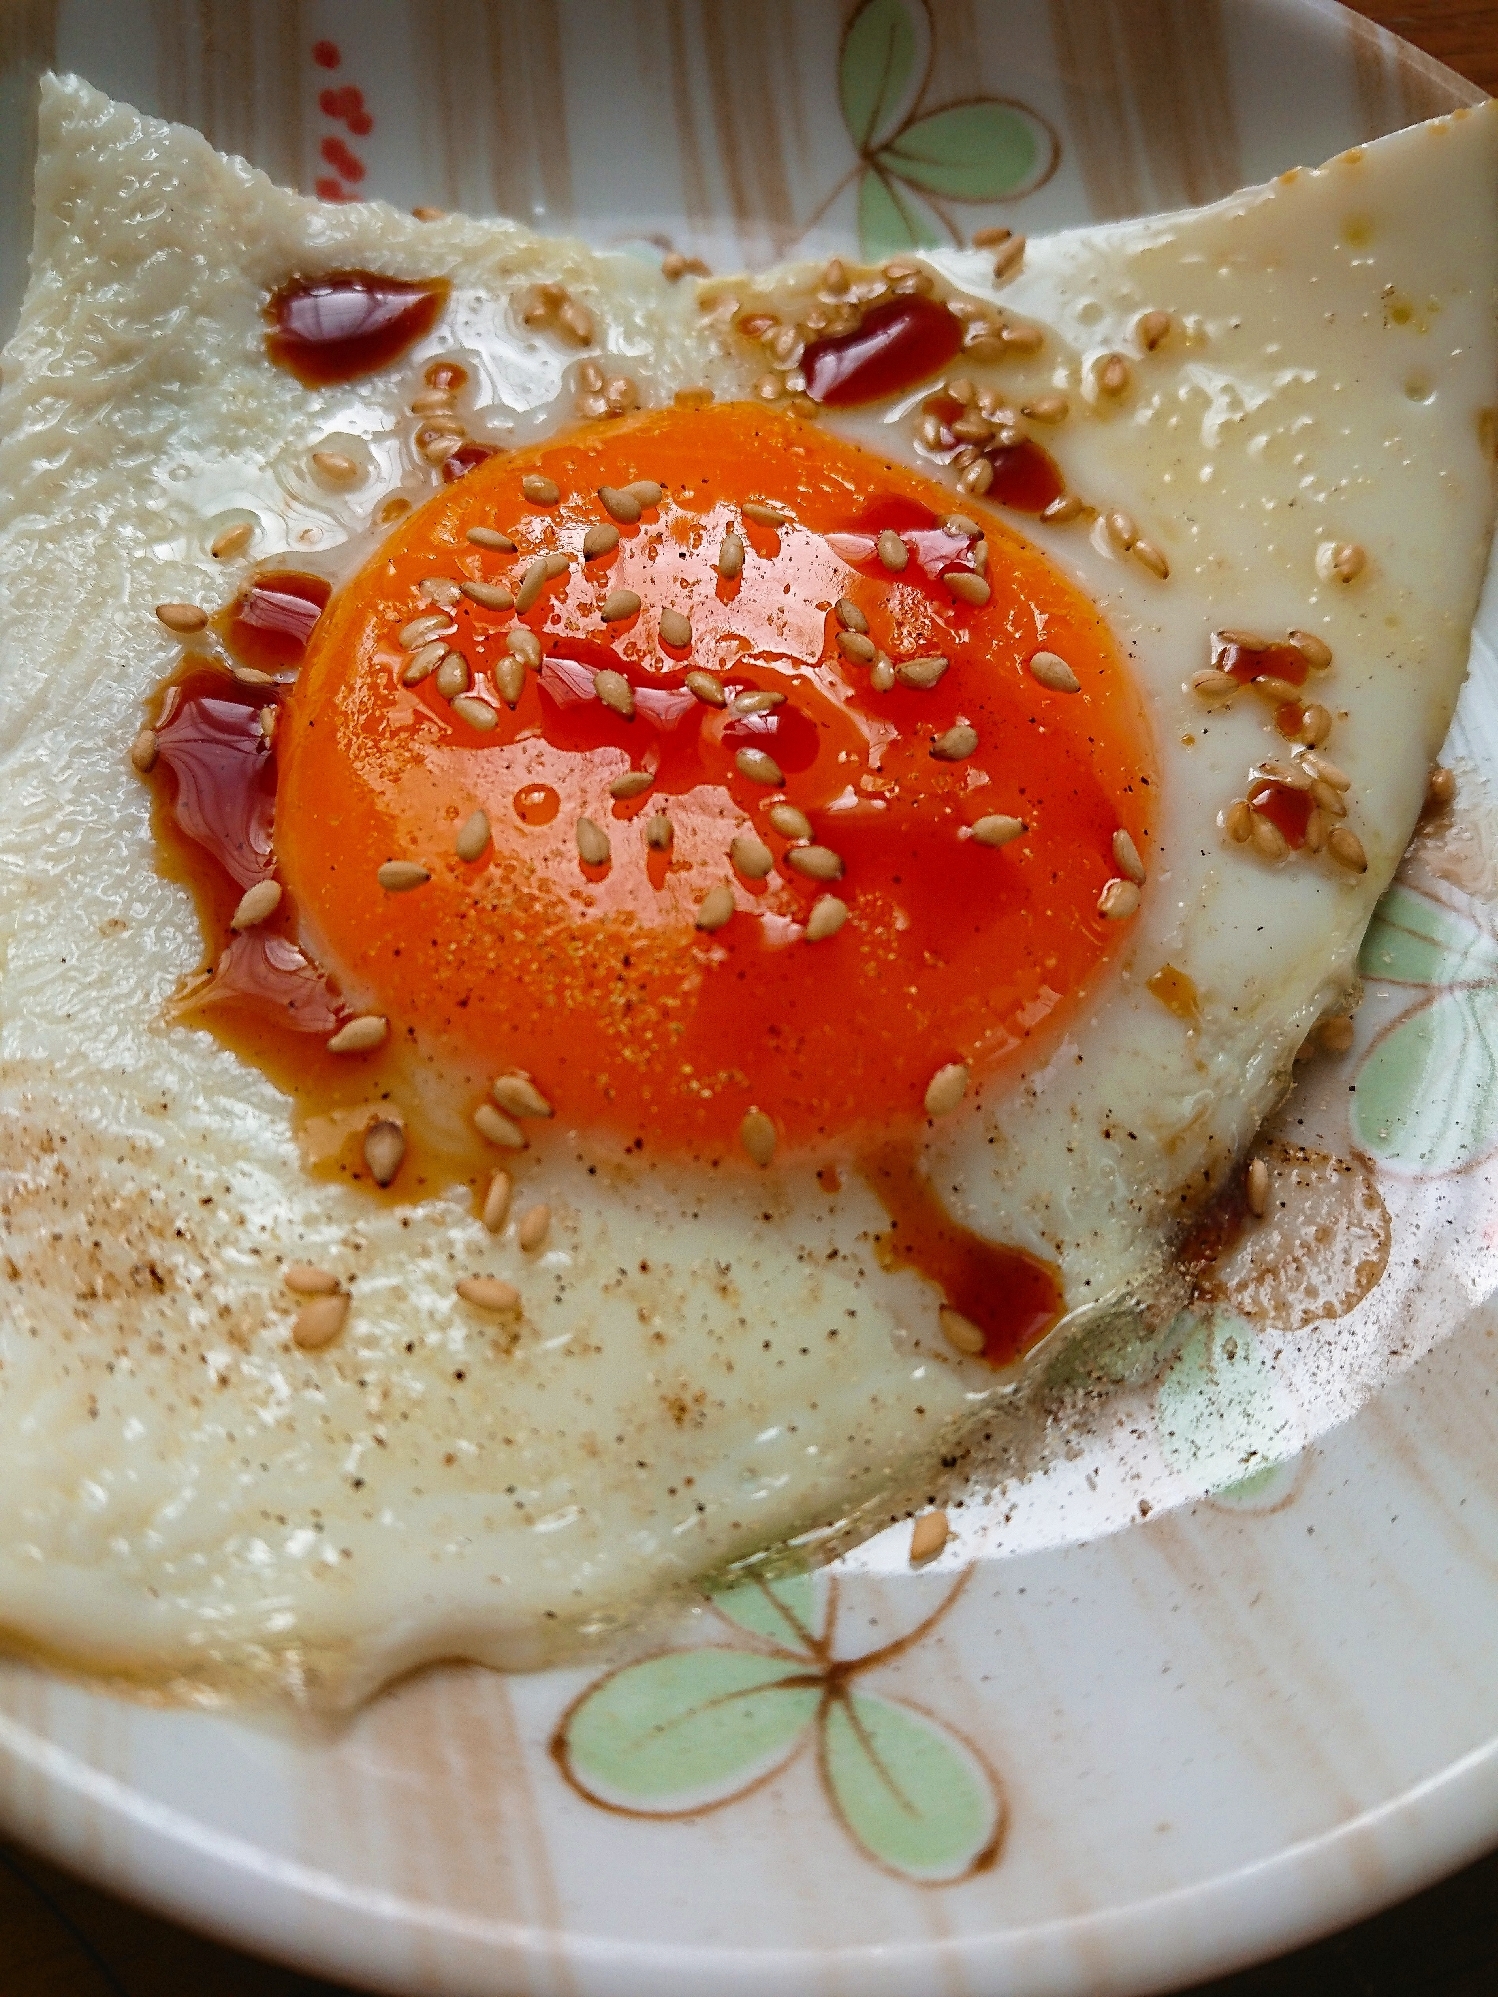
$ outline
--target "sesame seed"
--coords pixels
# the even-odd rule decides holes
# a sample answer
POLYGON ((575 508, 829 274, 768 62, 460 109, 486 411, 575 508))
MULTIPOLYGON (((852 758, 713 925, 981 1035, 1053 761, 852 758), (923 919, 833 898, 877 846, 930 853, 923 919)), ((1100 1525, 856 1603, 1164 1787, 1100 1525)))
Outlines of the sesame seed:
POLYGON ((936 685, 948 669, 949 661, 944 655, 926 655, 902 661, 894 668, 895 675, 903 684, 922 690, 929 690, 936 685))
POLYGON ((431 674, 442 662, 447 655, 447 646, 442 640, 437 639, 417 648, 409 658, 402 672, 401 678, 404 685, 411 686, 418 684, 431 674))
POLYGON ((1217 669, 1204 669, 1195 673, 1189 683, 1191 690, 1206 701, 1232 698, 1240 689, 1241 683, 1231 674, 1217 669))
POLYGON ((943 580, 950 593, 959 600, 975 607, 982 607, 988 603, 992 594, 990 584, 978 573, 958 569, 946 571, 943 580))
POLYGON ((721 883, 708 890, 699 904, 694 924, 701 931, 713 932, 725 926, 734 913, 734 901, 731 887, 721 883))
POLYGON ((1223 830, 1234 843, 1246 843, 1252 835, 1252 813, 1246 801, 1239 799, 1228 806, 1220 816, 1220 823, 1223 830))
POLYGON ((525 1147, 526 1139, 519 1125, 491 1103, 484 1102, 474 1111, 472 1120, 475 1128, 491 1143, 505 1148, 518 1149, 525 1147))
POLYGON ((498 716, 496 709, 482 699, 465 695, 461 695, 452 702, 452 713, 468 725, 481 732, 490 732, 497 726, 498 716))
POLYGON ((345 1293, 314 1298, 305 1303, 297 1313, 292 1326, 292 1340, 300 1349, 318 1350, 332 1343, 342 1331, 348 1314, 350 1300, 345 1293))
POLYGON ((1163 343, 1172 330, 1173 321, 1169 313, 1159 309, 1153 309, 1143 314, 1137 323, 1135 330, 1141 345, 1148 351, 1153 351, 1163 343))
POLYGON ((1318 548, 1316 559, 1317 571, 1323 581, 1337 580, 1345 584, 1350 583, 1365 570, 1367 557, 1364 549, 1359 544, 1326 542, 1318 548))
POLYGON ((635 709, 633 688, 625 675, 613 669, 606 668, 595 672, 593 679, 595 693, 603 705, 626 719, 633 718, 635 709))
POLYGON ((500 585, 469 580, 462 583, 459 587, 462 595, 482 607, 501 612, 513 608, 515 599, 511 591, 500 585))
POLYGON ((742 573, 745 556, 745 544, 737 533, 730 532, 724 535, 720 548, 717 566, 720 577, 726 580, 734 580, 742 573))
POLYGON ((1121 828, 1115 831, 1112 841, 1112 852, 1115 864, 1126 880, 1141 886, 1146 882, 1146 871, 1134 840, 1127 830, 1121 828))
POLYGON ((1167 579, 1170 573, 1169 561, 1164 552, 1152 541, 1140 535, 1135 541, 1130 552, 1137 561, 1162 580, 1167 579))
POLYGON ((811 822, 803 812, 787 802, 779 801, 770 806, 767 815, 772 828, 787 839, 810 839, 812 832, 811 822))
POLYGON ((545 1243, 551 1224, 551 1210, 547 1204, 537 1204, 527 1209, 521 1216, 517 1224, 517 1241, 522 1250, 528 1253, 534 1253, 545 1243))
POLYGON ((1339 820, 1347 816, 1347 805, 1345 796, 1337 787, 1318 778, 1313 780, 1310 787, 1311 794, 1317 806, 1331 819, 1339 820))
POLYGON ((610 523, 596 523, 587 530, 583 543, 584 560, 595 560, 613 551, 620 539, 618 528, 610 523))
POLYGON ((247 547, 255 531, 254 524, 249 522, 239 522, 223 530, 210 544, 210 553, 213 558, 223 560, 237 555, 247 547))
POLYGON ((692 626, 688 616, 673 608, 666 608, 660 613, 658 624, 659 635, 662 643, 674 649, 688 649, 692 643, 692 626))
POLYGON ((1111 398, 1117 398, 1126 392, 1131 382, 1131 370, 1125 357, 1118 353, 1111 353, 1103 357, 1097 368, 1096 383, 1100 393, 1111 398))
POLYGON ((788 865, 803 876, 820 881, 830 881, 842 878, 845 864, 836 852, 823 845, 812 844, 792 847, 785 856, 788 865))
POLYGON ((511 650, 491 664, 491 673, 496 689, 511 709, 515 708, 524 690, 525 678, 525 667, 523 659, 511 650))
POLYGON ((805 928, 805 940, 813 943, 830 938, 842 928, 848 917, 849 912, 845 903, 836 896, 828 894, 818 898, 809 913, 805 928))
POLYGON ((591 312, 574 301, 569 301, 557 311, 557 323, 577 345, 586 346, 593 342, 595 335, 595 322, 591 312))
POLYGON ((742 717, 770 713, 785 703, 786 697, 782 692, 765 689, 746 689, 735 695, 729 705, 730 716, 742 717))
POLYGON ((418 453, 426 463, 436 466, 441 465, 459 449, 464 441, 465 433, 453 418, 426 422, 418 431, 415 441, 418 453))
POLYGON ((514 1285, 497 1278, 485 1276, 473 1276, 460 1279, 455 1286, 455 1292, 460 1299, 477 1309, 490 1314, 500 1315, 515 1311, 520 1306, 520 1293, 514 1285))
POLYGON ((1246 1176, 1246 1199, 1251 1214, 1257 1218, 1263 1218, 1269 1204, 1270 1182, 1268 1168, 1263 1158, 1255 1157, 1249 1165, 1246 1176))
POLYGON ((1028 669, 1035 680, 1050 690, 1067 694, 1079 692, 1081 683, 1074 671, 1065 660, 1053 652, 1042 650, 1036 652, 1028 662, 1028 669))
POLYGON ((362 1150, 365 1163, 377 1185, 383 1188, 389 1186, 398 1174, 406 1153, 406 1140, 403 1127, 398 1120, 386 1117, 373 1122, 365 1134, 362 1150))
POLYGON ((968 540, 981 540, 983 536, 983 529, 968 517, 954 512, 945 518, 942 524, 944 532, 950 537, 968 540))
POLYGON ((336 1054, 351 1054, 368 1052, 383 1044, 388 1034, 388 1022, 384 1016, 370 1014, 359 1016, 349 1021, 327 1041, 327 1051, 336 1054))
POLYGON ((950 1114, 956 1110, 966 1094, 971 1079, 969 1067, 960 1061, 945 1065, 936 1071, 926 1089, 924 1099, 925 1112, 928 1117, 935 1118, 950 1114))
POLYGON ((1023 261, 1026 249, 1026 238, 1021 235, 1011 235, 1008 240, 999 246, 993 267, 993 277, 996 282, 1001 282, 1016 275, 1023 261))
POLYGON ((913 1523, 909 1551, 909 1564, 913 1567, 926 1563, 941 1553, 947 1541, 949 1530, 947 1515, 941 1509, 922 1513, 913 1523))
POLYGON ((529 611, 549 578, 546 560, 542 557, 532 560, 527 566, 515 599, 515 610, 522 615, 529 611))
POLYGON ((256 669, 235 664, 230 667, 231 676, 240 684, 252 687, 267 687, 275 684, 275 675, 256 669))
POLYGON ((1454 772, 1438 764, 1431 767, 1422 812, 1426 817, 1448 809, 1455 799, 1458 784, 1454 772))
POLYGON ((979 496, 988 491, 993 482, 994 470, 992 463, 987 458, 979 457, 962 470, 958 482, 961 489, 974 496, 979 496))
POLYGON ((627 620, 637 615, 641 606, 641 600, 638 594, 632 590, 620 587, 610 592, 601 606, 600 615, 604 622, 615 622, 627 620))
POLYGON ((701 703, 720 708, 726 706, 727 696, 721 683, 715 675, 703 670, 693 670, 685 676, 685 686, 701 703))
POLYGON ((1307 818, 1303 837, 1306 849, 1312 853, 1319 853, 1324 849, 1329 829, 1328 815, 1318 806, 1313 806, 1307 818))
POLYGON ((337 1294, 341 1284, 335 1274, 316 1265, 297 1263, 286 1266, 282 1280, 287 1288, 299 1296, 327 1296, 337 1294))
POLYGON ((939 1307, 938 1321, 941 1334, 956 1350, 968 1356, 979 1356, 985 1351, 986 1339, 983 1331, 968 1318, 948 1305, 939 1307))
POLYGON ((862 631, 849 629, 838 632, 836 641, 838 648, 848 660, 861 664, 871 664, 876 655, 876 648, 873 643, 862 631))
POLYGON ((241 897, 231 922, 231 928, 238 932, 257 926, 274 913, 282 898, 282 885, 271 878, 254 883, 241 897))
POLYGON ((1131 516, 1119 509, 1112 509, 1105 515, 1105 526, 1110 537, 1121 551, 1128 552, 1133 548, 1139 537, 1139 529, 1131 516))
POLYGON ((625 414, 638 403, 638 387, 632 379, 621 375, 608 379, 603 392, 605 404, 609 413, 615 416, 625 414))
POLYGON ((1022 413, 1035 421, 1050 424, 1058 423, 1068 418, 1070 406, 1068 398, 1064 394, 1050 393, 1038 397, 1022 405, 1022 413))
POLYGON ((611 845, 608 835, 588 816, 580 816, 577 822, 575 833, 576 843, 581 860, 585 865, 599 867, 609 864, 611 856, 611 845))
POLYGON ((970 757, 977 748, 979 739, 976 729, 966 722, 959 722, 934 739, 929 755, 934 759, 947 762, 957 762, 970 757))
POLYGON ((351 484, 362 478, 364 470, 356 459, 344 452, 322 449, 311 452, 311 462, 318 472, 331 483, 342 485, 351 484))
POLYGON ((754 385, 754 392, 761 400, 772 402, 778 399, 783 389, 783 385, 776 375, 768 373, 758 378, 754 385))
POLYGON ((1339 865, 1352 872, 1362 873, 1367 870, 1368 863, 1365 851, 1359 838, 1346 825, 1338 824, 1331 829, 1326 838, 1326 849, 1339 865))
POLYGON ((423 204, 412 207, 411 212, 413 218, 425 223, 435 222, 446 218, 447 211, 435 206, 423 204))
POLYGON ((895 670, 887 656, 881 652, 877 654, 870 671, 870 688, 876 692, 888 692, 895 684, 895 670))
POLYGON ((731 861, 736 870, 746 878, 756 880, 766 878, 773 865, 773 853, 754 833, 738 834, 731 842, 729 852, 731 861))
POLYGON ((997 848, 1008 844, 1028 830, 1026 822, 1016 817, 1002 814, 989 814, 979 819, 971 826, 971 835, 974 841, 983 846, 997 848))
POLYGON ((452 411, 455 403, 454 391, 446 387, 432 387, 420 391, 412 397, 409 407, 412 414, 424 416, 452 411))
POLYGON ((740 1125, 739 1136, 743 1149, 754 1163, 761 1168, 768 1167, 773 1158, 777 1140, 777 1132, 774 1122, 767 1113, 757 1107, 751 1107, 745 1114, 740 1125))
POLYGON ((418 863, 398 860, 383 863, 377 871, 377 882, 387 892, 404 892, 423 886, 430 878, 430 871, 418 863))
POLYGON ((877 538, 876 551, 880 563, 886 570, 896 573, 903 571, 909 563, 909 551, 903 539, 891 529, 883 529, 877 538))
POLYGON ((1299 742, 1314 748, 1325 742, 1332 731, 1333 719, 1329 710, 1320 704, 1314 703, 1303 708, 1298 735, 1299 742))
POLYGON ((653 508, 658 507, 663 496, 663 488, 658 482, 647 479, 638 479, 630 482, 628 489, 640 502, 643 508, 653 508))
POLYGON ((742 515, 751 522, 769 529, 778 529, 786 524, 787 515, 774 507, 754 502, 745 502, 740 509, 742 515))
POLYGON ((1077 495, 1069 493, 1057 497, 1043 509, 1040 518, 1045 521, 1058 524, 1070 521, 1078 517, 1084 510, 1083 503, 1077 495))
MULTIPOLYGON (((989 442, 995 436, 995 424, 984 415, 968 415, 953 422, 950 427, 952 436, 964 443, 981 444, 989 442)), ((941 434, 938 428, 938 442, 941 434)))
POLYGON ((481 1215, 482 1224, 491 1233, 501 1232, 507 1217, 513 1192, 513 1181, 508 1173, 501 1169, 493 1172, 485 1197, 481 1215))
POLYGON ((1331 1016, 1318 1023, 1317 1036, 1323 1048, 1329 1053, 1336 1055, 1344 1054, 1350 1050, 1355 1038, 1355 1026, 1352 1018, 1344 1014, 1331 1016))
POLYGON ((446 612, 430 612, 419 616, 407 622, 397 634, 401 649, 413 651, 427 644, 440 634, 451 635, 455 627, 446 612))
POLYGON ((491 1085, 491 1095, 500 1108, 514 1118, 550 1118, 554 1113, 552 1105, 537 1087, 531 1077, 523 1071, 513 1071, 497 1078, 491 1085))
POLYGON ((1136 913, 1140 904, 1140 889, 1134 882, 1120 878, 1113 878, 1106 883, 1098 899, 1097 905, 1098 913, 1107 919, 1126 919, 1136 913))
POLYGON ((822 274, 822 288, 836 296, 847 290, 849 282, 847 271, 841 259, 833 257, 824 267, 822 274))
POLYGON ((141 774, 148 773, 156 763, 158 752, 158 740, 155 730, 149 727, 143 727, 134 738, 130 751, 130 759, 134 768, 141 774))
POLYGON ((835 615, 844 632, 859 636, 866 635, 868 630, 867 618, 861 609, 852 599, 845 596, 839 600, 835 607, 835 615))
POLYGON ((753 748, 742 748, 735 754, 735 766, 741 775, 755 782, 770 786, 780 786, 783 782, 783 774, 778 765, 766 752, 753 748))
POLYGON ((499 530, 487 526, 479 525, 468 528, 466 535, 467 540, 472 544, 495 551, 512 553, 516 551, 516 545, 512 539, 499 530))
POLYGON ((181 603, 169 602, 157 605, 155 612, 158 620, 169 630, 181 636, 201 631, 207 626, 208 613, 198 606, 181 603))
POLYGON ((624 524, 634 524, 639 520, 644 507, 637 494, 627 488, 617 488, 606 485, 598 489, 597 495, 602 505, 615 521, 624 524))
POLYGON ((1318 753, 1305 753, 1299 759, 1302 768, 1315 779, 1328 784, 1338 791, 1348 791, 1351 787, 1351 777, 1327 758, 1318 753))
POLYGON ((1288 842, 1281 830, 1263 814, 1250 810, 1250 837, 1255 851, 1263 858, 1274 863, 1283 860, 1289 852, 1288 842))
POLYGON ((673 396, 673 405, 680 408, 693 408, 708 405, 714 400, 713 391, 705 385, 690 385, 676 390, 673 396))
POLYGON ((525 499, 536 506, 549 507, 558 503, 560 496, 560 488, 554 480, 541 474, 528 474, 522 478, 521 489, 525 499))
POLYGON ((474 811, 462 824, 455 837, 455 850, 459 858, 467 863, 478 859, 489 844, 491 836, 491 827, 487 813, 481 808, 474 811))
POLYGON ((1310 669, 1320 671, 1329 668, 1333 659, 1333 653, 1329 645, 1317 635, 1297 628, 1288 632, 1288 640, 1302 655, 1310 669))
POLYGON ((656 814, 646 822, 645 831, 646 843, 649 848, 656 851, 666 851, 671 848, 674 837, 674 830, 671 819, 663 814, 656 814))
POLYGON ((437 669, 435 683, 436 690, 442 697, 451 701, 468 690, 472 683, 472 673, 465 656, 459 652, 447 650, 437 669))
POLYGON ((267 705, 260 710, 259 719, 262 735, 267 742, 273 740, 277 723, 278 709, 273 705, 267 705))
POLYGON ((1272 781, 1306 791, 1312 787, 1313 779, 1301 762, 1287 763, 1278 758, 1267 757, 1260 760, 1255 766, 1255 774, 1272 781))
POLYGON ((525 628, 518 628, 506 633, 507 652, 533 671, 541 665, 541 643, 535 633, 525 628))
POLYGON ((655 772, 651 770, 631 770, 622 773, 611 781, 608 788, 611 796, 618 800, 628 800, 642 794, 655 783, 655 772))

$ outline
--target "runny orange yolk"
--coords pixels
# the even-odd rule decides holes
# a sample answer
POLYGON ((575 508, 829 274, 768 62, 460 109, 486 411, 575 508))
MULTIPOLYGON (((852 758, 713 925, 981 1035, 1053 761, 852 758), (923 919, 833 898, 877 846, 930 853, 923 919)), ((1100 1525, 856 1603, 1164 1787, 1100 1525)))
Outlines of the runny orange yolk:
POLYGON ((942 577, 974 566, 973 542, 946 529, 951 491, 792 419, 740 404, 646 414, 493 459, 423 505, 335 597, 318 625, 277 737, 276 851, 307 936, 351 1003, 388 1016, 393 1040, 453 1074, 529 1073, 567 1130, 659 1154, 734 1156, 746 1111, 768 1115, 781 1146, 858 1148, 915 1131, 934 1072, 959 1061, 980 1081, 1070 1012, 1129 927, 1098 912, 1120 827, 1148 853, 1155 795, 1154 759, 1139 698, 1098 611, 1033 545, 986 518, 988 603, 974 608, 942 577), (408 688, 402 628, 435 608, 422 585, 433 577, 494 583, 515 594, 536 557, 559 549, 569 562, 521 615, 463 599, 444 641, 467 661, 473 686, 456 708, 432 675, 408 688), (586 530, 610 522, 598 489, 655 480, 663 493, 600 559, 583 560, 586 530), (510 707, 495 677, 520 626, 535 634, 543 656, 510 707), (895 682, 839 647, 841 598, 858 606, 895 682), (797 871, 798 840, 773 826, 772 806, 789 802, 809 820, 821 877, 797 871), (1027 668, 1042 647, 1071 664, 1080 692, 1048 689, 1027 668), (979 842, 970 828, 996 815, 1022 819, 1028 830, 1001 847, 979 842), (774 855, 766 877, 736 869, 730 849, 747 834, 774 855), (492 837, 477 859, 459 858, 456 834, 481 809, 492 837), (387 861, 417 862, 431 878, 406 893, 380 885, 387 861), (847 908, 843 926, 812 941, 807 918, 826 895, 847 908), (728 887, 734 912, 720 928, 698 927, 705 896, 728 887), (950 662, 932 686, 906 684, 900 665, 933 656, 950 662), (952 761, 932 750, 963 722, 977 735, 972 752, 952 761), (728 705, 708 705, 685 684, 692 671, 716 675, 728 705), (665 644, 659 620, 670 609, 690 618, 690 645, 665 644), (513 555, 468 541, 470 526, 498 527, 517 544, 513 555), (590 865, 579 847, 584 818, 606 835, 608 854, 590 865), (719 554, 730 533, 746 545, 741 575, 725 580, 719 554), (621 589, 638 595, 639 611, 605 623, 604 601, 621 589), (735 713, 736 697, 754 691, 784 696, 768 713, 735 713), (898 535, 907 561, 891 570, 875 546, 882 529, 898 535), (521 480, 539 475, 559 489, 555 504, 526 498, 521 480), (649 788, 617 799, 609 786, 629 772, 649 773, 649 788), (745 516, 746 501, 784 514, 778 529, 745 516), (668 818, 670 847, 651 844, 646 828, 668 818))

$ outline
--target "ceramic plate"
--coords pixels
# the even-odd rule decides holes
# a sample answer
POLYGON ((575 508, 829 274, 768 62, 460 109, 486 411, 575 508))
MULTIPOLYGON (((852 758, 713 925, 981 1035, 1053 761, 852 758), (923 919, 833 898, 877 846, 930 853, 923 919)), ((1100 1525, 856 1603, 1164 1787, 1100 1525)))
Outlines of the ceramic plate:
MULTIPOLYGON (((334 1739, 270 1733, 221 1713, 133 1705, 18 1663, 0 1668, 0 1816, 11 1830, 109 1886, 243 1945, 398 1993, 808 1997, 1157 1991, 1283 1948, 1404 1894, 1498 1838, 1498 1212, 1498 821, 1481 773, 1498 769, 1498 591, 1490 590, 1451 750, 1463 784, 1455 821, 1414 850, 1369 932, 1355 1047, 1309 1065, 1280 1123, 1280 1160, 1346 1253, 1322 1316, 1268 1269, 1250 1310, 1183 1317, 1154 1351, 1053 1375, 1050 1436, 989 1499, 968 1502, 934 1567, 909 1571, 906 1529, 879 1537, 817 1576, 704 1600, 661 1649, 522 1678, 451 1667, 403 1684, 334 1739)), ((55 63, 319 193, 501 212, 651 256, 676 247, 724 269, 799 252, 877 254, 967 237, 996 218, 1027 232, 1206 199, 1470 99, 1459 80, 1332 5, 1306 0, 759 0, 359 0, 15 0, 0 13, 0 313, 13 314, 23 284, 34 76, 55 63)))

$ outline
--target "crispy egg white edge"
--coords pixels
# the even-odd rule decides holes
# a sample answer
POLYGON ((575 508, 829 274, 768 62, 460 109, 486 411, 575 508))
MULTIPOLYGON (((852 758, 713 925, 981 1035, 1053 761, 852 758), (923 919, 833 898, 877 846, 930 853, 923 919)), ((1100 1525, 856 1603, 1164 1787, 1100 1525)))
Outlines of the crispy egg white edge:
MULTIPOLYGON (((832 1204, 793 1173, 773 1174, 751 1210, 659 1169, 599 1192, 578 1164, 550 1157, 532 1182, 562 1216, 543 1269, 487 1238, 458 1201, 427 1202, 400 1221, 300 1176, 284 1099, 205 1036, 162 1030, 159 1005, 201 952, 191 906, 155 875, 143 795, 124 758, 142 697, 175 656, 149 614, 164 597, 220 602, 235 584, 206 559, 203 521, 220 501, 275 512, 333 536, 352 528, 289 471, 328 430, 351 429, 386 449, 401 398, 394 378, 311 395, 262 362, 260 300, 289 268, 376 260, 393 274, 453 276, 463 346, 486 354, 521 437, 554 426, 562 366, 480 302, 542 274, 574 285, 654 399, 711 373, 689 301, 644 268, 497 224, 417 223, 381 207, 322 208, 77 84, 51 85, 44 103, 37 270, 0 404, 7 665, 0 715, 6 781, 0 1034, 12 1145, 9 1245, 23 1267, 0 1332, 1 1501, 17 1525, 0 1559, 4 1623, 63 1655, 209 1673, 249 1657, 313 1697, 351 1697, 420 1658, 453 1650, 520 1665, 607 1624, 646 1594, 897 1485, 990 1381, 929 1347, 935 1300, 918 1278, 868 1269, 865 1242, 883 1214, 855 1182, 832 1204), (280 1260, 322 1260, 355 1276, 355 1308, 344 1345, 311 1360, 289 1348, 280 1260), (526 1293, 528 1329, 508 1358, 452 1298, 452 1280, 476 1267, 515 1278, 526 1293), (243 384, 222 396, 223 352, 245 368, 243 384), (609 287, 627 276, 633 302, 620 312, 609 287)), ((1253 985, 1256 1028, 1231 1009, 1237 916, 1222 918, 1221 877, 1246 864, 1204 836, 1212 861, 1154 879, 1126 969, 1022 1097, 983 1101, 936 1151, 939 1184, 961 1184, 971 1218, 1002 1236, 1065 1242, 1069 1283, 1117 1284, 1149 1232, 1158 1180, 1112 1154, 1098 1219, 1096 1135, 1112 1097, 1099 1049, 1161 1060, 1210 1119, 1214 1077, 1244 1091, 1222 1141, 1238 1142, 1276 1087, 1287 1048, 1347 974, 1373 888, 1271 875, 1290 971, 1253 985), (1179 1025, 1131 989, 1156 942, 1215 996, 1229 1053, 1185 1074, 1179 1025), (1304 938, 1332 918, 1330 961, 1304 938)), ((1180 658, 1148 678, 1160 635, 1189 655, 1206 590, 1157 597, 1072 534, 1039 536, 1103 604, 1160 707, 1183 711, 1180 658)), ((1165 413, 1132 452, 1108 441, 1119 417, 1056 439, 1057 455, 1082 490, 1152 494, 1171 462, 1165 413)), ((1470 603, 1454 563, 1449 633, 1433 642, 1421 764, 1406 743, 1405 821, 1459 681, 1470 603)), ((1084 232, 1107 311, 1128 313, 1129 253, 1154 253, 1150 224, 1084 232)), ((1084 304, 1083 251, 1033 244, 1021 307, 1050 268, 1061 299, 1084 304)), ((1235 720, 1201 745, 1238 779, 1262 744, 1235 720)), ((1185 311, 1193 227, 1218 228, 1235 204, 1167 223, 1185 311)), ((1480 565, 1475 468, 1458 463, 1472 585, 1480 565)), ((1287 623, 1309 623, 1298 555, 1275 572, 1287 623)), ((1245 569, 1236 621, 1264 624, 1269 580, 1245 569)), ((1372 870, 1391 866, 1404 839, 1394 812, 1372 870)), ((1418 580, 1389 548, 1371 582, 1418 580)), ((1188 576, 1165 518, 1135 509, 1188 576)))

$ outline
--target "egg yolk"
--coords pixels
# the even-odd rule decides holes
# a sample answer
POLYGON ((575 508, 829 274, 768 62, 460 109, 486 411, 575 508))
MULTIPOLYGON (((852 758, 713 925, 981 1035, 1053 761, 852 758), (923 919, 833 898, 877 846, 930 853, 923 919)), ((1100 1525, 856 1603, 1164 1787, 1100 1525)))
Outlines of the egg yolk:
POLYGON ((565 1126, 664 1154, 733 1155, 751 1109, 784 1146, 870 1145, 919 1126, 936 1071, 960 1063, 977 1083, 1074 1008, 1130 925, 1098 911, 1120 828, 1147 854, 1156 797, 1153 755, 1140 700, 1100 614, 1042 553, 990 516, 980 523, 987 550, 952 519, 952 491, 788 416, 735 404, 649 413, 489 459, 412 514, 323 612, 277 730, 276 854, 309 947, 352 1005, 387 1016, 393 1043, 464 1077, 527 1073, 565 1126), (1038 649, 1065 659, 1080 689, 1060 692, 1029 670, 1038 649), (449 608, 441 580, 480 586, 449 608))

